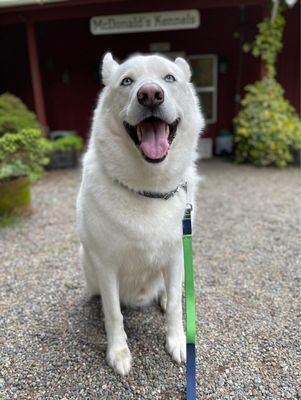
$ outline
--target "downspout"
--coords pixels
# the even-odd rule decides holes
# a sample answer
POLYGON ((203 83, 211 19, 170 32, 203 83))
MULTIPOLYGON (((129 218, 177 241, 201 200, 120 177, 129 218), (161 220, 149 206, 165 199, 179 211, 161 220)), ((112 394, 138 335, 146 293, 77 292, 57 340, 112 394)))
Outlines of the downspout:
POLYGON ((45 105, 42 87, 41 75, 40 70, 37 47, 35 27, 32 22, 27 22, 26 25, 27 40, 29 60, 31 77, 32 82, 32 86, 34 98, 35 110, 37 114, 39 122, 40 122, 44 129, 45 133, 48 131, 48 127, 45 109, 45 105))
POLYGON ((245 5, 241 5, 240 8, 240 20, 239 41, 239 45, 238 62, 238 66, 236 84, 235 96, 236 114, 237 114, 240 108, 241 92, 241 79, 242 75, 243 57, 243 46, 245 38, 244 30, 245 18, 245 5))

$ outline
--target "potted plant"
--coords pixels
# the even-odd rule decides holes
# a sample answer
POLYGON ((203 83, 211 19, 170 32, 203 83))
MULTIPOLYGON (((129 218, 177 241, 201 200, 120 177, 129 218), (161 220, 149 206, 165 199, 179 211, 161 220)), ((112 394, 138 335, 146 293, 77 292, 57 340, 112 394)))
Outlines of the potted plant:
POLYGON ((41 137, 41 131, 33 129, 24 129, 17 133, 5 133, 0 139, 0 217, 15 214, 23 213, 30 210, 30 204, 31 200, 30 191, 30 183, 38 178, 43 170, 43 166, 49 161, 45 156, 45 149, 44 142, 41 137))
POLYGON ((69 168, 77 166, 78 156, 79 152, 83 149, 83 139, 75 133, 62 135, 62 132, 61 135, 53 136, 49 135, 54 139, 45 141, 45 145, 47 149, 47 154, 50 160, 49 164, 47 165, 47 169, 54 169, 69 168))

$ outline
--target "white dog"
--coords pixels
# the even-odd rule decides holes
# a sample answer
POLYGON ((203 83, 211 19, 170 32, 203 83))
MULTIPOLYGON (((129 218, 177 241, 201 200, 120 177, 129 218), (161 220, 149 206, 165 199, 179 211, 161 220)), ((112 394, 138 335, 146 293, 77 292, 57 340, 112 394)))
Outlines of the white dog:
POLYGON ((204 125, 197 97, 190 81, 190 68, 184 59, 178 58, 173 62, 159 55, 135 56, 120 64, 115 61, 109 52, 103 59, 102 74, 104 86, 94 113, 91 137, 84 161, 82 182, 77 203, 78 227, 81 244, 80 256, 90 294, 101 294, 107 337, 107 363, 118 373, 125 376, 131 369, 131 354, 127 344, 127 337, 124 329, 120 303, 131 306, 143 306, 155 299, 159 300, 162 308, 166 310, 167 329, 166 338, 166 347, 173 359, 180 363, 186 359, 185 337, 182 320, 182 282, 183 278, 182 221, 188 196, 191 203, 198 178, 195 169, 197 139, 204 125))

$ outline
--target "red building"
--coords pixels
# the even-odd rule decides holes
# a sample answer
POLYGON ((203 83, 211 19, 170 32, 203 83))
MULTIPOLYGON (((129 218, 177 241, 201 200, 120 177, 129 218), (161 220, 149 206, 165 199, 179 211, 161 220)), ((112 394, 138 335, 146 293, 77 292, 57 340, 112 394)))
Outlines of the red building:
MULTIPOLYGON (((232 120, 237 111, 239 96, 243 95, 243 86, 260 78, 264 72, 264 67, 261 62, 250 55, 242 52, 242 43, 253 39, 257 31, 256 25, 267 14, 268 0, 189 0, 185 3, 175 0, 154 0, 150 2, 138 0, 46 0, 42 1, 18 0, 3 0, 0 4, 0 47, 1 51, 0 76, 0 86, 1 92, 9 91, 17 95, 32 109, 36 111, 41 122, 52 130, 75 130, 85 137, 89 130, 91 115, 100 86, 99 69, 101 56, 110 49, 117 58, 122 59, 133 52, 164 52, 171 55, 181 54, 190 59, 194 72, 194 80, 202 99, 208 122, 206 135, 214 138, 222 129, 233 129, 232 120), (91 18, 98 16, 138 13, 174 11, 177 10, 198 10, 200 22, 199 27, 184 29, 148 31, 141 29, 137 32, 117 34, 111 33, 95 35, 91 33, 90 22, 91 18)), ((285 90, 286 96, 300 114, 300 2, 291 9, 286 12, 287 23, 284 35, 284 47, 278 61, 278 78, 285 90)))

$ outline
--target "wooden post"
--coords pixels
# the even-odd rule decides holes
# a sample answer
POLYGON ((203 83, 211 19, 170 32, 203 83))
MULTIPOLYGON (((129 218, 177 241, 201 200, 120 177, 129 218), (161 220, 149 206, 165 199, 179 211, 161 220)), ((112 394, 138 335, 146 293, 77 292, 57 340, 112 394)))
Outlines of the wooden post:
POLYGON ((37 47, 36 38, 35 27, 32 22, 27 22, 26 25, 27 40, 29 59, 31 76, 35 107, 35 110, 37 114, 39 121, 44 128, 45 132, 47 132, 48 128, 45 109, 45 105, 42 87, 40 70, 39 63, 37 47))

